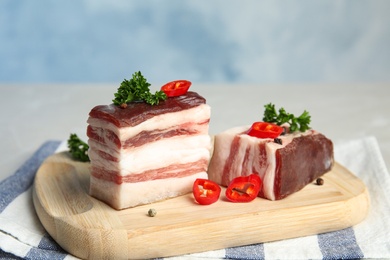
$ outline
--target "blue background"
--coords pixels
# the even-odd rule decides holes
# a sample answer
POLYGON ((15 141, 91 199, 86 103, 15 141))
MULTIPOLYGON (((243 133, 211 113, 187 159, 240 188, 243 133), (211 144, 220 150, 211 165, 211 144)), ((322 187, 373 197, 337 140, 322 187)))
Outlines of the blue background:
POLYGON ((91 82, 119 82, 140 70, 150 82, 165 82, 175 79, 187 79, 198 82, 225 83, 291 83, 390 82, 390 1, 364 1, 360 0, 336 1, 273 1, 231 0, 191 1, 173 0, 119 1, 71 0, 62 1, 46 0, 31 1, 25 0, 0 0, 0 83, 91 82))

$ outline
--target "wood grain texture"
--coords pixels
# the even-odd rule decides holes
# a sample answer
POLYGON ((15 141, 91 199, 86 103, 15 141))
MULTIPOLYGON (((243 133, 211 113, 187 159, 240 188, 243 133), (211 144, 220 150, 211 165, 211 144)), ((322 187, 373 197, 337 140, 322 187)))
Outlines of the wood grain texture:
POLYGON ((336 163, 332 171, 323 176, 324 185, 309 184, 302 190, 280 201, 270 201, 259 198, 249 203, 240 204, 228 202, 225 198, 223 188, 220 201, 208 206, 197 205, 191 194, 148 205, 117 211, 88 195, 89 181, 89 164, 72 161, 67 152, 62 152, 49 157, 42 165, 36 175, 33 191, 33 200, 36 211, 43 225, 51 236, 68 252, 78 257, 86 259, 134 259, 172 256, 210 250, 310 235, 347 228, 361 222, 367 215, 369 208, 369 194, 364 184, 355 176, 342 166, 336 163), (146 214, 150 208, 157 209, 156 217, 150 217, 146 214))

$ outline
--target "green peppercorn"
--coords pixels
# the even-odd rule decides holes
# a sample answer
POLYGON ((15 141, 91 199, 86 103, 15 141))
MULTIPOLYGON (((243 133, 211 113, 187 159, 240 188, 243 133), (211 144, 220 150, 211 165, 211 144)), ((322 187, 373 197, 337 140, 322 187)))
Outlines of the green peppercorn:
POLYGON ((149 208, 148 215, 148 216, 152 217, 156 216, 157 212, 155 209, 151 208, 150 210, 149 208))

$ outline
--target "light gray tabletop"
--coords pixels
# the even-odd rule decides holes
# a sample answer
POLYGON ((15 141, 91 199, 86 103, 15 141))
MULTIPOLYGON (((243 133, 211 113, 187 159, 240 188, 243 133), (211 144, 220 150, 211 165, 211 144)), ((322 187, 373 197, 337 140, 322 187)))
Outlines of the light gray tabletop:
MULTIPOLYGON (((376 137, 388 169, 390 162, 390 104, 389 100, 390 92, 390 84, 352 84, 334 85, 330 84, 316 85, 288 85, 222 84, 201 84, 193 83, 191 90, 199 93, 205 97, 212 110, 210 125, 210 134, 215 134, 228 128, 240 125, 248 125, 255 121, 261 121, 264 110, 264 105, 271 102, 275 104, 276 108, 283 107, 289 112, 298 115, 306 109, 312 116, 311 127, 321 132, 333 140, 335 144, 349 140, 372 136, 376 137)), ((110 103, 119 84, 77 84, 11 85, 1 84, 0 89, 0 107, 1 111, 0 138, 0 181, 13 173, 44 142, 48 140, 66 140, 70 133, 77 133, 81 138, 86 140, 86 121, 90 110, 94 105, 110 103)), ((153 92, 158 88, 152 84, 151 88, 153 92)))

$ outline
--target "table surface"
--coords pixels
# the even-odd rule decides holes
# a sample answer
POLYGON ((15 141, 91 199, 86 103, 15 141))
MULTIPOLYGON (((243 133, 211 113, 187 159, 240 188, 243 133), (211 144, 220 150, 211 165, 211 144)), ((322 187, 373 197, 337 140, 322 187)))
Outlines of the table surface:
MULTIPOLYGON (((207 99, 207 103, 211 106, 210 134, 215 134, 231 127, 242 125, 248 125, 255 121, 261 121, 264 110, 264 105, 271 102, 275 104, 276 108, 283 107, 289 112, 298 115, 306 109, 311 114, 312 120, 311 127, 321 132, 337 143, 369 136, 376 136, 387 167, 390 165, 390 119, 389 115, 390 109, 389 95, 390 91, 390 84, 345 84, 341 85, 331 84, 299 84, 268 85, 240 84, 193 84, 191 90, 198 92, 207 99)), ((86 122, 89 112, 95 105, 111 103, 114 94, 118 88, 118 84, 110 84, 54 84, 34 85, 0 84, 0 109, 1 113, 0 134, 0 181, 14 173, 33 153, 44 142, 48 140, 67 140, 71 132, 77 134, 86 141, 86 122)), ((156 90, 152 85, 152 93, 156 90)))

